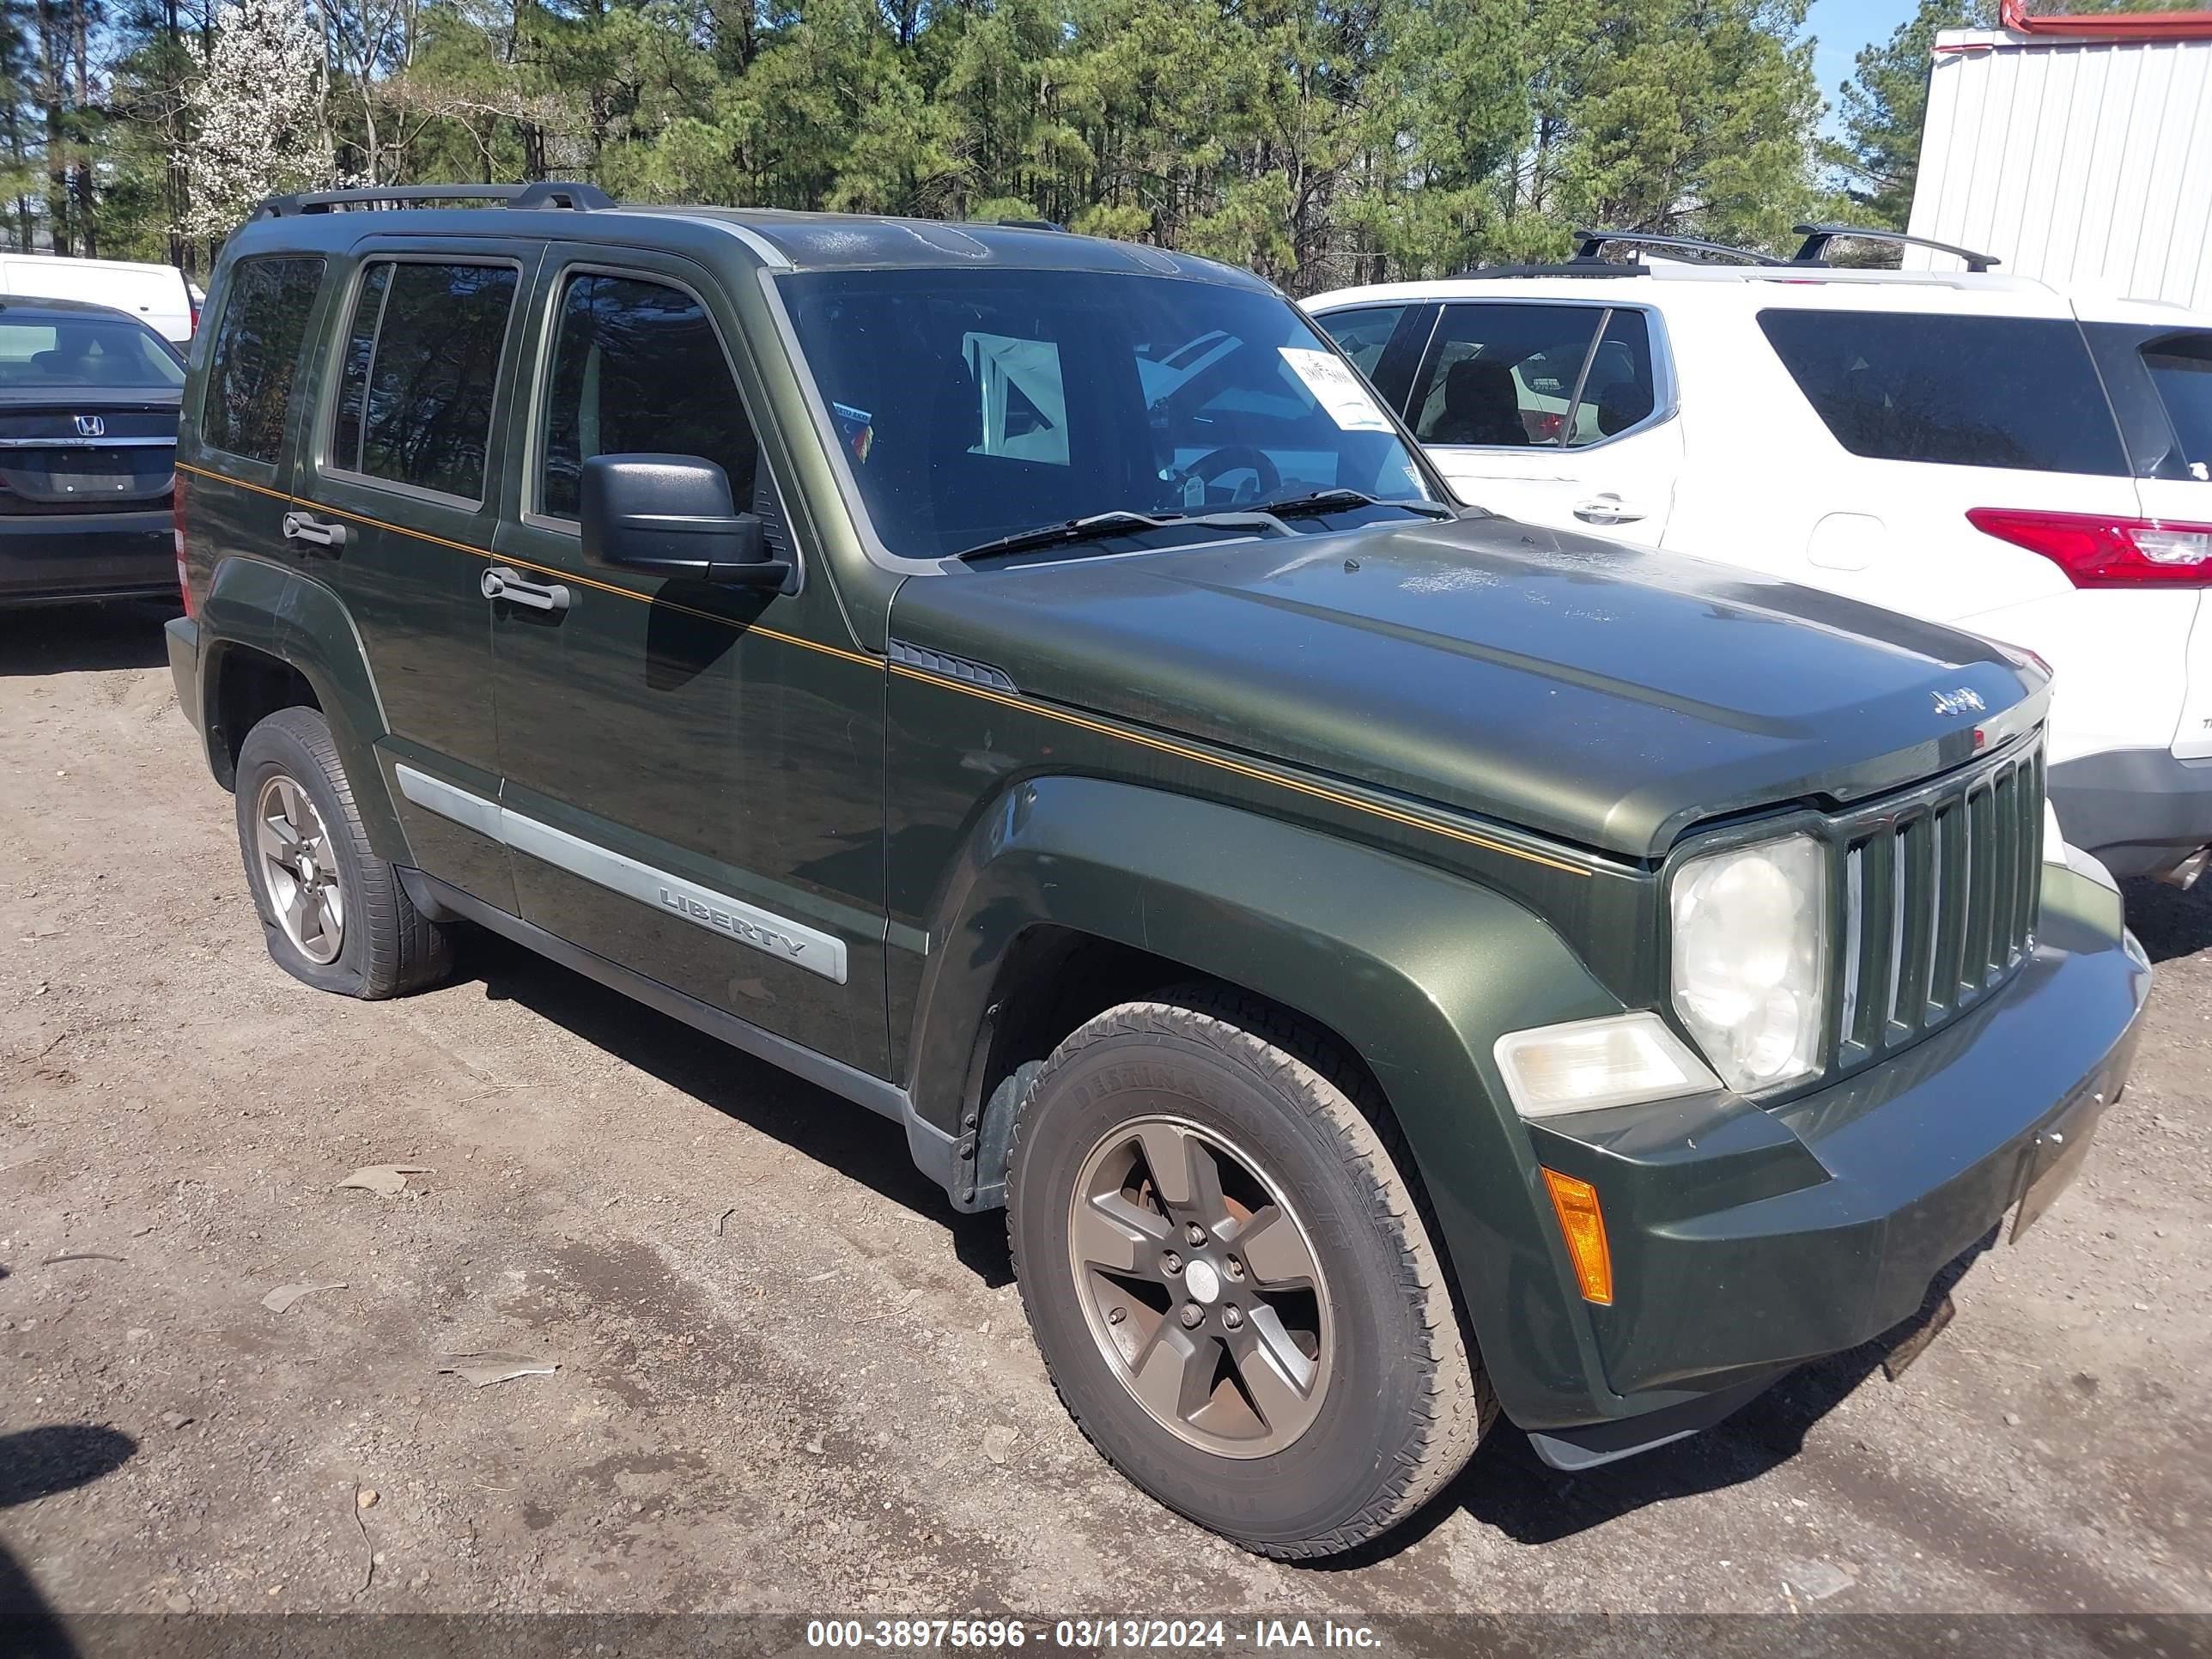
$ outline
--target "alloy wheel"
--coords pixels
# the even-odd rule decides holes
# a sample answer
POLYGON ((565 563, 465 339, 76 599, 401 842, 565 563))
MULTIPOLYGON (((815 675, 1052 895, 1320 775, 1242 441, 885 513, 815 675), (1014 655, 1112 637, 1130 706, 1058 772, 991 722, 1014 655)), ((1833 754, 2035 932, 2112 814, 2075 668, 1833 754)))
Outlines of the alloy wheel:
POLYGON ((1095 1146, 1082 1164, 1070 1206, 1069 1261, 1091 1334, 1104 1360, 1152 1419, 1188 1443, 1219 1455, 1249 1459, 1283 1451, 1313 1425, 1329 1383, 1333 1318, 1328 1285, 1304 1227, 1257 1161, 1225 1139, 1183 1119, 1150 1116, 1118 1126, 1095 1146))
POLYGON ((337 959, 343 943, 344 907, 335 853, 322 818, 304 788, 289 775, 272 775, 258 791, 254 811, 256 845, 265 888, 287 939, 309 962, 325 965, 337 959))

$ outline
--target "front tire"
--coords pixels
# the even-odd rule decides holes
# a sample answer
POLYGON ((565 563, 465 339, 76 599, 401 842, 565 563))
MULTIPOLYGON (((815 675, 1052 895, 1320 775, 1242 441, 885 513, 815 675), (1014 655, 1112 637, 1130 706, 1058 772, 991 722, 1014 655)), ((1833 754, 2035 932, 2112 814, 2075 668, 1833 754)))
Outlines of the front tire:
POLYGON ((254 726, 241 745, 234 782, 240 848, 271 958, 293 976, 319 989, 371 1000, 401 994, 435 982, 451 971, 452 949, 448 928, 423 916, 409 899, 394 866, 373 853, 326 722, 315 709, 294 707, 272 714, 254 726))
POLYGON ((1266 1004, 1203 988, 1109 1008, 1062 1042, 1028 1091, 1017 1121, 1008 1187, 1010 1240, 1026 1313, 1058 1392, 1077 1424, 1112 1465, 1163 1503, 1248 1548, 1280 1559, 1318 1558, 1358 1547, 1411 1515, 1463 1467, 1496 1412, 1494 1395, 1462 1339, 1443 1269, 1413 1190, 1386 1146, 1371 1087, 1328 1045, 1266 1004))

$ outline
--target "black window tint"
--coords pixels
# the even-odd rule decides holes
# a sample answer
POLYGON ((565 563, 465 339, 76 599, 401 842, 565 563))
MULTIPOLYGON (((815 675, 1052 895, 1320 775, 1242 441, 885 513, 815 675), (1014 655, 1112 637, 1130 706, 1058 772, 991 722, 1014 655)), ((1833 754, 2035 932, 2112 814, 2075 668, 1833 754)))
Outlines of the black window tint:
POLYGON ((1571 447, 1586 445, 1626 432, 1650 418, 1657 410, 1657 398, 1647 319, 1641 311, 1618 308, 1609 313, 1599 342, 1582 377, 1582 394, 1566 428, 1566 442, 1571 447))
POLYGON ((1406 306, 1395 305, 1336 312, 1316 319, 1361 371, 1372 380, 1406 306))
POLYGON ((210 358, 201 422, 201 440, 210 448, 274 465, 281 453, 289 397, 308 320, 325 268, 323 258, 303 257, 243 260, 234 267, 210 358))
POLYGON ((2081 332, 2065 320, 1770 309, 1759 313, 1760 326, 1796 383, 1838 442, 1855 454, 1877 459, 2106 475, 2127 473, 2119 434, 2081 332))
POLYGON ((733 502, 742 510, 752 501, 757 447, 720 343, 698 300, 681 289, 643 279, 585 273, 570 277, 562 290, 544 418, 545 434, 539 510, 550 516, 577 517, 583 461, 600 454, 661 453, 701 457, 721 465, 729 477, 733 502))
POLYGON ((2141 356, 2172 427, 2176 442, 2172 458, 2187 475, 2200 480, 2212 480, 2212 334, 2198 333, 2168 336, 2144 345, 2141 356))
POLYGON ((369 283, 382 285, 381 318, 370 348, 363 349, 358 306, 339 393, 340 429, 334 441, 333 463, 371 477, 471 499, 480 499, 498 368, 518 276, 512 266, 398 261, 371 268, 369 283), (359 425, 357 459, 348 460, 343 441, 354 423, 359 425))
POLYGON ((1415 435, 1425 443, 1516 447, 1559 444, 1580 372, 1604 312, 1595 306, 1458 305, 1447 307, 1414 392, 1415 435))
POLYGON ((362 416, 366 399, 368 378, 377 332, 393 268, 389 262, 374 264, 367 270, 358 295, 342 367, 340 390, 331 454, 331 464, 352 471, 362 470, 362 416))

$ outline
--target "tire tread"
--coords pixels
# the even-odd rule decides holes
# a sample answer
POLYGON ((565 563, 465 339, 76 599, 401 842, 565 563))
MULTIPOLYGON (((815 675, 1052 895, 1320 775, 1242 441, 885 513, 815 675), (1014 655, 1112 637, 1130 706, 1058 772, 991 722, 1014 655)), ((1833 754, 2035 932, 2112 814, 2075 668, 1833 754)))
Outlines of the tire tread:
MULTIPOLYGON (((1017 1107, 1012 1151, 1017 1157, 1032 1103, 1048 1094, 1056 1073, 1095 1044, 1109 1041, 1198 1041, 1242 1065, 1281 1098, 1325 1123, 1347 1168, 1371 1197, 1376 1224, 1390 1235, 1399 1256, 1398 1281, 1415 1358, 1426 1374, 1419 1424, 1358 1512, 1325 1533, 1291 1540, 1236 1536, 1234 1541, 1258 1553, 1284 1560, 1316 1559, 1356 1549, 1415 1513, 1463 1468, 1498 1415, 1498 1400, 1459 1318, 1443 1263, 1431 1242, 1433 1216, 1401 1136, 1372 1082, 1332 1042, 1294 1016, 1255 996, 1227 988, 1196 984, 1109 1008, 1085 1024, 1056 1047, 1017 1107)), ((1019 1271, 1018 1183, 1008 1182, 1008 1235, 1025 1304, 1032 1291, 1030 1278, 1019 1271)), ((1129 1474, 1074 1406, 1054 1376, 1054 1390, 1080 1431, 1110 1466, 1129 1474)))

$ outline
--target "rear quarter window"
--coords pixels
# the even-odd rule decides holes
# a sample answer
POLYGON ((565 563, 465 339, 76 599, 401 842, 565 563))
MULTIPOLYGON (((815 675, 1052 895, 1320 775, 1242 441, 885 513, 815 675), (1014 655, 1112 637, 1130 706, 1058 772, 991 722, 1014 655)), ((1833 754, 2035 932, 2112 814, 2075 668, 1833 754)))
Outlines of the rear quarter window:
POLYGON ((2212 334, 2196 332, 2166 337, 2144 344, 2140 356, 2172 428, 2174 441, 2171 458, 2187 476, 2201 481, 2212 481, 2212 334))
POLYGON ((2069 320, 1777 308, 1759 313, 1759 326, 1794 380, 1836 440, 1855 455, 1890 460, 2116 476, 2130 472, 2117 426, 2080 330, 2069 320))
POLYGON ((325 265, 322 257, 251 258, 234 265, 210 356, 200 428, 203 446, 251 460, 274 465, 281 455, 287 412, 307 325, 325 265))

